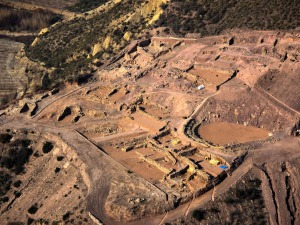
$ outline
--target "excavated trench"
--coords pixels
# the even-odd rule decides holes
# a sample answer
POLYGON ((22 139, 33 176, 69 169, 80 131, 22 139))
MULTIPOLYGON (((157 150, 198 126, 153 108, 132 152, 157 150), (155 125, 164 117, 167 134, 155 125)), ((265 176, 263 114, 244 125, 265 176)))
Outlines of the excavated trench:
POLYGON ((289 171, 285 163, 282 166, 282 172, 283 170, 286 174, 285 176, 286 194, 285 203, 287 207, 288 213, 289 211, 291 221, 291 225, 294 225, 295 223, 295 217, 297 208, 296 207, 294 192, 294 188, 295 186, 292 177, 291 178, 292 174, 289 171))
POLYGON ((262 171, 266 176, 268 181, 268 185, 270 188, 272 196, 272 198, 275 208, 275 219, 277 224, 279 224, 278 205, 278 203, 276 199, 276 196, 272 182, 272 180, 268 172, 265 164, 260 168, 262 171))

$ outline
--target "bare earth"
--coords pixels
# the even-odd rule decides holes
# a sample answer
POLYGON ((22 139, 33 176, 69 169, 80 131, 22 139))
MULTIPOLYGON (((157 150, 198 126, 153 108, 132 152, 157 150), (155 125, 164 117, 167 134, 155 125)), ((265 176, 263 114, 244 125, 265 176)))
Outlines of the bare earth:
POLYGON ((208 141, 218 145, 222 145, 242 143, 260 140, 267 138, 268 136, 269 131, 251 126, 246 126, 238 124, 234 124, 223 122, 215 122, 217 123, 213 123, 202 126, 199 129, 199 133, 202 138, 208 141))
POLYGON ((290 99, 299 88, 298 82, 288 82, 286 77, 278 76, 274 85, 270 80, 275 70, 288 76, 299 64, 299 33, 280 33, 269 31, 231 33, 219 36, 196 39, 183 39, 167 37, 153 37, 148 45, 136 42, 136 48, 128 52, 116 62, 98 68, 93 82, 80 86, 67 84, 64 89, 35 95, 16 101, 0 112, 1 139, 0 148, 2 154, 0 172, 8 174, 11 181, 5 183, 8 187, 1 197, 0 210, 0 220, 5 224, 45 221, 49 223, 90 224, 162 224, 184 219, 188 221, 199 207, 208 209, 215 198, 224 210, 216 217, 204 224, 221 224, 225 217, 228 224, 234 208, 222 203, 223 196, 232 194, 232 188, 241 186, 253 176, 261 180, 262 207, 265 213, 263 218, 271 224, 299 224, 299 203, 300 186, 297 177, 300 157, 299 132, 299 113, 295 98, 290 99), (8 158, 20 151, 21 157, 24 144, 32 153, 24 163, 23 173, 16 174, 8 158), (52 142, 53 148, 48 154, 42 150, 46 142, 52 142), (283 93, 278 85, 281 81, 288 85, 283 93), (206 87, 201 91, 196 88, 204 82, 206 87), (227 43, 233 36, 235 40, 233 46, 227 43), (282 57, 284 52, 288 52, 288 57, 282 57), (235 71, 240 71, 233 77, 235 71))

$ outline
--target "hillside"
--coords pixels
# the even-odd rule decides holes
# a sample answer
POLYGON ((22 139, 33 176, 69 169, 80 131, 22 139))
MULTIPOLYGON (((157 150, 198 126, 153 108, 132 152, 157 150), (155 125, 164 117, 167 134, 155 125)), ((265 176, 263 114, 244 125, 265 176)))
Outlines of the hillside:
MULTIPOLYGON (((50 88, 66 81, 71 82, 80 82, 91 75, 100 65, 104 64, 122 50, 132 40, 144 36, 149 36, 149 31, 154 27, 168 26, 176 35, 185 35, 189 33, 197 33, 201 36, 215 35, 230 29, 242 28, 259 30, 278 29, 296 29, 300 24, 299 20, 300 16, 295 1, 238 1, 234 0, 228 1, 198 1, 194 0, 184 1, 139 1, 93 1, 88 4, 82 0, 68 8, 80 12, 100 6, 96 11, 58 24, 50 28, 50 32, 40 36, 34 46, 29 46, 26 51, 28 57, 32 60, 44 63, 47 68, 52 68, 49 85, 40 88, 50 88)), ((32 78, 35 82, 39 78, 32 78)), ((166 34, 170 32, 165 29, 166 34)))
POLYGON ((293 225, 300 224, 300 184, 298 180, 300 169, 300 91, 300 34, 297 1, 198 0, 0 0, 0 225, 41 225, 48 224, 129 225, 252 224, 293 225))
MULTIPOLYGON (((32 95, 16 101, 0 112, 0 133, 4 134, 0 140, 0 170, 5 175, 0 182, 5 189, 1 191, 0 220, 8 222, 44 221, 49 223, 94 224, 90 220, 107 225, 164 224, 219 224, 225 221, 229 224, 238 224, 243 221, 247 224, 282 224, 298 224, 300 220, 297 210, 300 206, 296 200, 300 190, 297 181, 299 170, 299 113, 295 107, 298 85, 287 81, 285 77, 290 75, 296 83, 299 46, 299 32, 254 31, 240 32, 196 39, 168 37, 154 37, 133 42, 115 61, 98 69, 94 75, 95 80, 84 85, 68 84, 63 88, 32 95), (280 81, 292 95, 283 94, 280 81), (276 80, 276 86, 268 84, 276 80), (18 210, 27 212, 19 215, 18 210), (29 140, 24 143, 16 140, 29 140)), ((47 74, 43 74, 43 82, 47 83, 47 74)))
POLYGON ((13 32, 25 32, 23 31, 32 32, 38 32, 42 29, 51 25, 57 22, 62 19, 62 15, 58 15, 46 10, 38 9, 33 11, 24 9, 19 9, 4 5, 0 3, 0 31, 3 30, 13 32))
POLYGON ((11 2, 15 2, 19 3, 19 2, 33 5, 37 5, 47 7, 51 7, 59 9, 63 9, 67 7, 69 7, 75 4, 78 0, 10 0, 11 2))
MULTIPOLYGON (((50 83, 46 88, 52 87, 65 81, 72 82, 77 82, 82 80, 93 72, 100 65, 112 58, 124 48, 132 40, 142 36, 147 24, 152 18, 155 11, 163 1, 161 0, 147 3, 142 1, 113 1, 99 8, 98 11, 66 21, 57 24, 51 27, 48 32, 38 37, 34 45, 28 46, 26 50, 28 57, 32 60, 44 63, 47 68, 52 68, 53 72, 49 76, 50 83)), ((33 80, 38 80, 38 78, 33 78, 33 80)))
POLYGON ((198 33, 203 36, 220 34, 223 30, 238 28, 260 30, 286 30, 296 28, 300 26, 300 19, 299 2, 292 0, 283 1, 279 0, 270 1, 266 0, 188 0, 184 1, 176 0, 171 0, 169 4, 164 5, 164 13, 160 18, 156 25, 159 26, 168 26, 176 33, 180 35, 184 35, 188 33, 198 33))

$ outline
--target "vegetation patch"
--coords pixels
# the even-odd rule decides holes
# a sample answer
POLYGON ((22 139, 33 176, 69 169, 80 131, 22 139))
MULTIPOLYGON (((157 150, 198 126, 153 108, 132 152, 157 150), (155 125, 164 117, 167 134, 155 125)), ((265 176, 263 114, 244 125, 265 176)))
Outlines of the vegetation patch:
POLYGON ((62 219, 64 220, 62 221, 65 221, 69 219, 72 214, 72 213, 68 211, 68 212, 64 214, 62 219))
POLYGON ((47 141, 47 142, 44 143, 42 150, 44 154, 46 154, 50 152, 53 148, 54 147, 53 143, 47 141))
POLYGON ((11 134, 5 133, 1 133, 0 136, 0 142, 4 144, 7 143, 9 143, 13 136, 11 134))
POLYGON ((299 8, 297 2, 293 0, 279 1, 257 0, 212 0, 187 0, 183 1, 179 0, 171 0, 170 4, 162 6, 165 10, 156 24, 156 26, 166 26, 171 28, 176 34, 183 35, 190 33, 199 33, 204 36, 212 35, 216 35, 227 29, 240 28, 260 30, 271 30, 284 29, 282 30, 294 29, 300 25, 299 19, 300 15, 299 8))
POLYGON ((8 148, 5 148, 0 157, 0 166, 1 168, 5 168, 12 171, 17 174, 19 174, 24 171, 24 166, 28 161, 33 152, 30 146, 31 141, 27 139, 23 140, 19 139, 17 139, 10 143, 9 144, 8 148))
POLYGON ((180 219, 172 222, 171 224, 175 225, 180 224, 199 224, 199 222, 202 224, 261 224, 259 225, 267 224, 267 220, 264 202, 261 189, 261 180, 255 177, 257 176, 251 173, 245 175, 236 185, 232 187, 225 193, 215 199, 215 201, 207 203, 203 207, 196 210, 192 212, 191 216, 184 219, 180 219))
POLYGON ((28 209, 28 213, 31 214, 35 214, 38 210, 38 206, 36 203, 34 204, 28 209))
MULTIPOLYGON (((39 37, 40 39, 36 45, 26 47, 26 53, 29 58, 34 61, 39 61, 44 63, 46 68, 52 69, 48 76, 48 85, 37 87, 35 91, 43 89, 51 89, 60 85, 66 82, 83 82, 92 74, 97 65, 101 64, 112 58, 128 45, 129 41, 123 38, 126 32, 132 33, 132 39, 136 38, 146 28, 147 18, 142 17, 136 10, 140 7, 140 1, 121 1, 114 6, 109 10, 96 15, 88 19, 80 17, 74 18, 73 20, 65 21, 50 28, 50 32, 39 37), (98 52, 94 56, 92 53, 94 46, 99 43, 103 45, 98 52), (136 14, 128 21, 123 21, 129 13, 136 14)), ((38 84, 40 83, 41 77, 33 74, 30 80, 38 84)))
POLYGON ((19 188, 21 186, 22 182, 21 180, 18 180, 14 182, 13 185, 14 187, 19 188))
POLYGON ((203 209, 199 209, 194 211, 193 210, 192 217, 199 221, 202 221, 200 220, 204 219, 205 215, 205 211, 201 210, 203 209))
POLYGON ((0 30, 7 30, 13 32, 27 31, 34 32, 40 31, 40 30, 53 24, 62 19, 62 15, 58 15, 46 10, 39 9, 32 11, 21 9, 17 9, 0 4, 0 30))

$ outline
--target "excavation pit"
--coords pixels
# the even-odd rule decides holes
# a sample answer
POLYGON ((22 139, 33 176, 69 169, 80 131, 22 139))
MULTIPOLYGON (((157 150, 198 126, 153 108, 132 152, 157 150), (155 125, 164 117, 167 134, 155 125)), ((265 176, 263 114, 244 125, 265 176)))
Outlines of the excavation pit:
POLYGON ((188 72, 212 84, 217 87, 229 80, 232 76, 233 73, 222 71, 212 70, 204 68, 202 68, 198 66, 193 66, 195 67, 188 71, 188 72))
POLYGON ((138 124, 139 126, 148 130, 152 133, 158 133, 161 128, 165 126, 166 123, 155 118, 150 115, 147 114, 141 111, 138 111, 132 115, 134 119, 134 122, 138 124))
POLYGON ((205 160, 199 163, 201 167, 202 167, 204 171, 211 175, 211 176, 216 177, 222 173, 223 172, 223 168, 222 170, 219 165, 211 165, 210 161, 209 160, 205 160))
POLYGON ((170 117, 170 115, 169 111, 163 108, 158 107, 160 106, 146 104, 143 104, 139 105, 140 109, 144 111, 149 114, 158 119, 165 119, 170 117))
POLYGON ((132 151, 125 152, 120 148, 115 148, 111 146, 108 146, 104 148, 104 149, 107 154, 120 163, 128 169, 128 172, 133 172, 138 175, 151 182, 152 183, 160 183, 160 181, 163 177, 166 174, 160 170, 156 167, 145 161, 141 158, 138 156, 141 155, 146 156, 151 154, 151 158, 158 158, 164 155, 147 148, 136 149, 130 150, 132 151))

